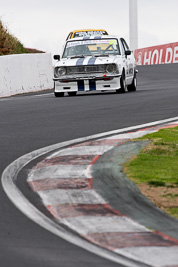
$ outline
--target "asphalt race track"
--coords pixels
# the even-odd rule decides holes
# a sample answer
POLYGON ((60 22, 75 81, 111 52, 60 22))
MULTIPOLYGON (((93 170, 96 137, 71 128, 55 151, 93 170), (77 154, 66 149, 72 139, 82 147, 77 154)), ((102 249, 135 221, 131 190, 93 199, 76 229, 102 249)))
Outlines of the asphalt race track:
MULTIPOLYGON (((170 118, 177 116, 178 112, 178 64, 170 64, 166 65, 140 66, 138 76, 138 88, 136 92, 123 94, 107 93, 93 93, 81 94, 75 97, 55 98, 51 92, 43 94, 32 94, 0 99, 0 149, 1 153, 0 168, 0 174, 13 161, 21 156, 34 150, 60 142, 113 130, 170 118)), ((90 253, 63 240, 48 232, 31 221, 27 218, 19 211, 15 207, 6 196, 1 185, 0 190, 0 212, 1 216, 0 225, 0 266, 4 267, 8 267, 12 266, 16 267, 69 267, 74 266, 81 267, 85 266, 100 267, 113 267, 119 265, 90 253)))

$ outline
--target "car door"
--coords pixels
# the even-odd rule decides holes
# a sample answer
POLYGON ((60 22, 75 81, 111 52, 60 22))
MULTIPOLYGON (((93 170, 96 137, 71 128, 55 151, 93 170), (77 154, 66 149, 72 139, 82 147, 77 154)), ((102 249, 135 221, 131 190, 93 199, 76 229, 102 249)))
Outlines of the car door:
POLYGON ((134 56, 131 54, 126 56, 125 53, 125 51, 128 51, 129 49, 129 47, 125 40, 122 38, 121 37, 121 41, 124 51, 125 59, 126 67, 126 84, 130 84, 132 82, 133 78, 133 71, 134 67, 132 57, 134 56))

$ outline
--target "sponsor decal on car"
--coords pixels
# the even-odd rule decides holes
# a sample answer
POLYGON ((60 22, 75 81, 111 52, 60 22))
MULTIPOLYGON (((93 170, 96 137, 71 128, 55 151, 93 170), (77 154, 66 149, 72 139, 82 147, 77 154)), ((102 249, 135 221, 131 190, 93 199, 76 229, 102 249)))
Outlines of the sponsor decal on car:
POLYGON ((107 34, 106 31, 100 30, 102 31, 99 30, 97 31, 80 31, 75 33, 74 36, 75 37, 82 37, 86 36, 101 35, 106 35, 107 34))

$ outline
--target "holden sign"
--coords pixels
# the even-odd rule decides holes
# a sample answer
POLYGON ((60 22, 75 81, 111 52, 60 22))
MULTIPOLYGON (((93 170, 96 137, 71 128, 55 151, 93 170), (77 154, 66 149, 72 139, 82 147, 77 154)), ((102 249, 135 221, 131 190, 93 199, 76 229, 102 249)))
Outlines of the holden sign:
POLYGON ((174 43, 172 43, 164 45, 149 47, 135 50, 135 54, 136 64, 139 65, 144 65, 163 64, 174 63, 178 63, 178 42, 174 43))

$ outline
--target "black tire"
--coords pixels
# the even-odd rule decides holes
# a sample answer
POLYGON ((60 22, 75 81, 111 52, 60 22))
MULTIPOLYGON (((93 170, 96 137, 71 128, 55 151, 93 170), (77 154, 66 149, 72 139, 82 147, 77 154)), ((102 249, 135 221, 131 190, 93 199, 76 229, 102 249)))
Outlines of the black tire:
POLYGON ((68 92, 68 95, 71 96, 76 96, 77 92, 68 92))
POLYGON ((136 91, 137 83, 136 73, 135 71, 133 79, 132 84, 127 87, 128 92, 131 92, 136 91))
POLYGON ((63 97, 64 96, 64 92, 54 92, 55 97, 63 97))
POLYGON ((125 73, 124 70, 120 79, 120 82, 121 88, 116 90, 116 93, 125 93, 126 91, 126 82, 125 77, 125 73))

